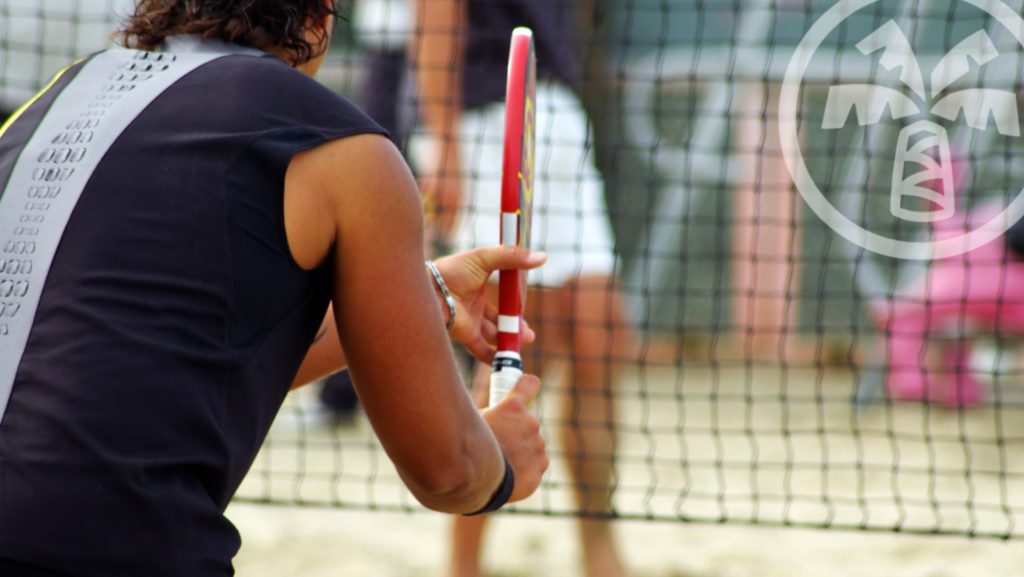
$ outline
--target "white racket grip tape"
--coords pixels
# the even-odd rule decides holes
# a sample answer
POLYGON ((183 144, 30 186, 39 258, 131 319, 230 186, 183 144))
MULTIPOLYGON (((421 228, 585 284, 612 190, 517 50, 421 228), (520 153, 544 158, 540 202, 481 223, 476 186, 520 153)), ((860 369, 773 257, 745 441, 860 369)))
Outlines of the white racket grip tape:
POLYGON ((509 351, 501 351, 496 354, 492 364, 492 372, 490 378, 489 406, 493 407, 501 401, 515 386, 523 374, 521 356, 517 353, 509 351))
POLYGON ((512 333, 516 334, 520 333, 520 316, 504 315, 499 315, 497 325, 498 331, 504 333, 512 333))
POLYGON ((519 214, 514 212, 503 212, 501 215, 502 221, 501 226, 502 246, 515 246, 518 244, 519 222, 519 214))

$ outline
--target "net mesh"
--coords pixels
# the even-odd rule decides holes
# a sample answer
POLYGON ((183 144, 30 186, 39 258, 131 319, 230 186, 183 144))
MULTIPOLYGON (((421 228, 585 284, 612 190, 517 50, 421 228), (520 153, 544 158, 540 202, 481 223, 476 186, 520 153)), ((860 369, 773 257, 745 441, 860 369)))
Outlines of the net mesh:
MULTIPOLYGON (((549 155, 539 157, 537 181, 562 195, 535 208, 573 231, 584 222, 607 222, 614 242, 613 278, 543 293, 533 306, 551 313, 536 323, 543 333, 572 335, 564 347, 552 337, 545 361, 545 391, 537 405, 554 460, 539 492, 511 511, 555 515, 589 514, 638 519, 764 524, 1019 538, 1024 517, 1024 295, 1024 258, 1012 249, 1024 182, 1019 113, 1024 29, 1019 0, 818 1, 780 0, 673 2, 661 0, 557 1, 582 34, 575 48, 585 71, 579 97, 593 129, 575 133, 556 123, 579 112, 573 99, 547 99, 549 126, 537 131, 549 155), (581 490, 574 468, 611 463, 611 476, 581 490), (595 418, 583 408, 596 403, 604 412, 595 418), (593 192, 601 201, 596 208, 581 200, 593 192), (577 156, 553 161, 562 148, 577 156), (606 339, 585 347, 592 332, 606 339)), ((309 386, 288 398, 237 498, 242 501, 376 509, 418 509, 360 415, 340 423, 309 386)), ((390 129, 413 163, 420 135, 412 64, 403 55, 415 25, 405 1, 361 0, 340 28, 320 80, 368 107, 390 129)), ((98 49, 126 2, 5 0, 0 6, 0 109, 10 112, 70 58, 98 49)), ((547 243, 547 251, 567 255, 570 271, 586 272, 590 256, 611 249, 582 242, 581 235, 547 243)), ((479 152, 501 142, 480 114, 478 124, 464 124, 462 138, 479 152)), ((463 167, 467 181, 488 187, 499 177, 481 152, 463 167)))

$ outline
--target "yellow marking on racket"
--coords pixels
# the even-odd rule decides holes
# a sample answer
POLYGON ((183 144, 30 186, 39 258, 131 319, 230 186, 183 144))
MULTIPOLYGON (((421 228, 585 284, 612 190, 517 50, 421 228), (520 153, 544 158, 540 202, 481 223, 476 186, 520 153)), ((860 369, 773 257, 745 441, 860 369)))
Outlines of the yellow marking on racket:
POLYGON ((527 148, 526 160, 522 168, 525 169, 525 178, 523 171, 520 171, 519 176, 527 206, 532 203, 535 149, 534 146, 534 119, 535 111, 533 98, 526 98, 524 106, 524 116, 525 114, 523 141, 527 148))

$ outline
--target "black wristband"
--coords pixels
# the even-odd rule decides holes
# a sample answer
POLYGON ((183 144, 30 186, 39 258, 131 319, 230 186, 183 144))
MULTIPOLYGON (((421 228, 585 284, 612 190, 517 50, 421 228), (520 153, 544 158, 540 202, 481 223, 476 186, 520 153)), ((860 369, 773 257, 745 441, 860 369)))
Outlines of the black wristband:
POLYGON ((515 477, 513 469, 509 463, 507 457, 503 454, 505 472, 501 483, 488 502, 479 510, 475 512, 466 514, 465 516, 474 516, 493 512, 499 509, 507 503, 511 496, 515 485, 515 477))

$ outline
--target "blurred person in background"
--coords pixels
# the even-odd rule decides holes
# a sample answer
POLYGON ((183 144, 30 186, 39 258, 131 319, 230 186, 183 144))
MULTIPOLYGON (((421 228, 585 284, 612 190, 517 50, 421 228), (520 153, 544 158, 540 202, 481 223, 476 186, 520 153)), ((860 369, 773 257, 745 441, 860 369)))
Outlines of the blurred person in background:
POLYGON ((241 538, 223 512, 249 469, 289 388, 315 379, 348 364, 375 432, 412 494, 427 507, 449 513, 484 513, 534 492, 548 463, 537 420, 527 408, 541 384, 526 375, 503 403, 481 412, 474 407, 455 366, 448 337, 486 361, 493 356, 496 310, 484 301, 485 281, 496 269, 539 267, 544 255, 496 247, 462 253, 425 265, 419 191, 401 156, 380 127, 347 101, 313 80, 330 42, 336 8, 331 0, 251 0, 244 2, 141 0, 122 32, 127 49, 114 47, 70 66, 0 130, 0 420, 0 575, 7 577, 209 577, 230 575, 241 538))
POLYGON ((111 44, 111 34, 126 15, 130 14, 134 6, 133 0, 3 0, 0 4, 0 122, 33 96, 61 69, 74 60, 105 48, 111 44))
POLYGON ((412 16, 408 0, 356 0, 352 23, 356 37, 362 48, 366 59, 366 74, 360 93, 359 102, 365 112, 387 130, 398 148, 404 152, 410 135, 416 121, 414 94, 410 85, 411 77, 408 59, 409 43, 412 33, 412 16))
MULTIPOLYGON (((427 134, 417 134, 409 149, 421 174, 427 209, 446 244, 456 250, 498 241, 505 89, 511 32, 518 25, 532 28, 536 44, 538 72, 536 173, 531 245, 549 254, 547 266, 531 274, 526 317, 538 333, 537 345, 523 349, 524 365, 541 373, 566 363, 567 393, 557 426, 573 481, 583 552, 583 574, 589 577, 620 577, 625 571, 608 517, 614 515, 612 500, 614 486, 616 361, 629 357, 629 336, 614 275, 616 261, 601 177, 595 167, 590 148, 590 126, 578 96, 583 82, 576 22, 580 9, 569 0, 418 0, 413 51, 421 111, 427 134)), ((456 518, 450 577, 479 577, 485 518, 456 518)), ((486 387, 487 366, 480 369, 474 387, 479 391, 486 387)))

